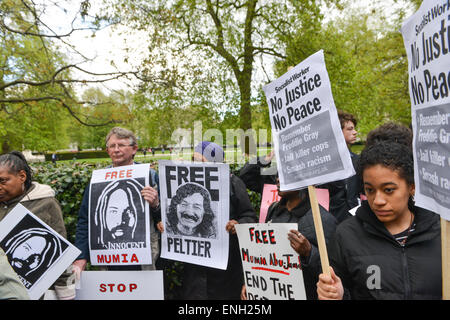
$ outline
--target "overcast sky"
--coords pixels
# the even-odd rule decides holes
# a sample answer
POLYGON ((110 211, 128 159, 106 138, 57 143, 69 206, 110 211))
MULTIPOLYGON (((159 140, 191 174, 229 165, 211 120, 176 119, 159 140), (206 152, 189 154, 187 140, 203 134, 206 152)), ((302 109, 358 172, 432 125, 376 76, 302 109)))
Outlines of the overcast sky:
MULTIPOLYGON (((98 73, 106 72, 123 71, 128 71, 135 70, 141 60, 146 54, 146 37, 145 33, 127 29, 124 27, 114 28, 108 27, 97 32, 94 38, 91 31, 76 31, 67 41, 74 44, 77 49, 87 57, 95 60, 92 62, 84 63, 79 66, 98 73), (123 62, 125 56, 130 56, 127 63, 123 62), (127 52, 125 48, 133 48, 131 52, 127 52), (114 66, 110 63, 114 60, 114 66), (121 34, 124 30, 128 31, 121 34)), ((71 1, 77 4, 68 9, 67 13, 59 9, 55 9, 48 11, 43 19, 53 30, 63 32, 68 30, 70 23, 78 8, 78 1, 71 1)), ((383 8, 389 15, 396 7, 393 0, 349 0, 352 6, 358 8, 358 10, 369 12, 374 7, 383 8)), ((112 89, 127 88, 123 83, 115 81, 108 83, 107 87, 112 89)), ((89 13, 95 14, 98 10, 96 6, 100 1, 91 0, 92 6, 89 13)), ((84 61, 80 56, 72 55, 72 63, 84 61)), ((328 10, 326 13, 326 19, 332 19, 337 14, 328 10)), ((256 68, 261 68, 261 63, 258 59, 255 64, 256 68)), ((266 71, 271 72, 271 67, 265 67, 266 71)), ((345 15, 345 11, 338 14, 345 15)), ((80 24, 76 24, 75 27, 80 27, 80 24)))

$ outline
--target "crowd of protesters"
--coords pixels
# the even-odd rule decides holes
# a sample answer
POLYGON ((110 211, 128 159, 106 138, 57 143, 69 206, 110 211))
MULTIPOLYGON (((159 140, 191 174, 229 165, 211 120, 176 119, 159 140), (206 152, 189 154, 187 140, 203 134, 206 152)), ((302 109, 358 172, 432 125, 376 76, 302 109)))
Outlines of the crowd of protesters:
MULTIPOLYGON (((247 299, 235 225, 257 222, 257 215, 248 196, 247 189, 261 193, 265 183, 276 184, 281 200, 271 204, 265 222, 295 223, 299 226, 287 235, 292 247, 300 255, 307 299, 442 299, 441 241, 439 215, 414 205, 414 172, 412 148, 412 131, 407 127, 389 122, 369 132, 364 150, 358 155, 349 150, 356 141, 357 133, 356 129, 357 121, 350 113, 338 112, 342 130, 357 175, 344 180, 328 183, 319 187, 328 189, 330 198, 329 210, 319 206, 330 260, 330 274, 322 272, 308 192, 304 190, 280 191, 277 173, 261 174, 264 167, 270 166, 275 153, 271 153, 243 166, 239 175, 230 174, 230 208, 226 230, 229 235, 229 253, 227 269, 223 270, 183 262, 178 299, 228 300, 247 299), (349 211, 358 206, 353 216, 349 211)), ((0 221, 20 202, 65 238, 66 232, 60 207, 51 188, 32 181, 32 173, 23 155, 16 151, 0 157, 0 221)), ((108 267, 108 270, 155 270, 170 267, 170 261, 160 258, 160 234, 166 231, 162 225, 158 175, 155 170, 149 169, 150 185, 141 190, 142 198, 150 204, 152 265, 108 267)), ((137 141, 133 133, 127 129, 116 127, 105 137, 106 148, 113 167, 136 164, 134 157, 138 149, 137 141)), ((77 279, 89 263, 88 223, 89 184, 79 211, 75 244, 82 252, 71 267, 77 279)), ((28 298, 1 250, 0 298, 28 298)), ((199 162, 224 162, 224 149, 213 142, 203 141, 195 147, 192 160, 199 162)), ((67 287, 67 271, 55 283, 51 288, 59 299, 72 299, 75 294, 74 287, 67 287)))

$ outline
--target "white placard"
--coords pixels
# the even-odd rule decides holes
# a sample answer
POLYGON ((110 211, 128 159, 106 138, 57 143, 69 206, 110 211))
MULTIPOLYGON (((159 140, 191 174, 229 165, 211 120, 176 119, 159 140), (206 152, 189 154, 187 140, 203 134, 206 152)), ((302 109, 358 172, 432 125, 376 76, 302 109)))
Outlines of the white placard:
POLYGON ((6 216, 0 223, 0 245, 5 252, 11 265, 24 285, 28 292, 30 299, 35 300, 39 299, 44 293, 72 263, 79 255, 82 252, 74 246, 21 204, 17 204, 6 216))
POLYGON ((265 86, 264 90, 269 108, 270 119, 280 182, 280 190, 284 191, 304 188, 310 185, 320 184, 347 178, 355 174, 351 159, 342 131, 332 95, 330 81, 326 70, 323 51, 321 50, 308 58, 271 83, 265 86))
POLYGON ((90 260, 92 265, 139 265, 152 263, 150 239, 150 218, 148 202, 141 196, 141 191, 144 187, 149 185, 149 164, 139 164, 135 165, 124 166, 93 171, 90 187, 89 202, 89 240, 90 260))
POLYGON ((80 289, 76 289, 76 300, 164 300, 163 271, 158 270, 156 271, 82 271, 80 281, 80 289))
POLYGON ((222 163, 203 163, 160 160, 159 165, 160 190, 161 198, 161 212, 164 229, 161 238, 161 257, 210 267, 225 270, 228 263, 229 237, 225 227, 229 220, 230 178, 229 165, 222 163))
POLYGON ((236 225, 236 231, 238 236, 243 267, 247 296, 248 300, 258 300, 262 299, 275 300, 306 300, 306 296, 300 259, 299 255, 293 250, 287 237, 289 230, 297 230, 298 225, 294 223, 269 223, 267 224, 242 224, 236 225))
POLYGON ((450 3, 446 0, 425 0, 417 12, 403 23, 402 32, 408 59, 409 83, 413 133, 414 168, 415 182, 415 201, 417 206, 423 207, 439 214, 446 220, 450 220, 450 98, 449 94, 450 88, 450 3))

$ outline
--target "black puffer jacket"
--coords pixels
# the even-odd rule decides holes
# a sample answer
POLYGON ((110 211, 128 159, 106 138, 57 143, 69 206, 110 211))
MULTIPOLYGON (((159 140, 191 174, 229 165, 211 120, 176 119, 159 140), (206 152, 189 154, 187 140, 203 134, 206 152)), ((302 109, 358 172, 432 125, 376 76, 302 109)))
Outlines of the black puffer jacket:
MULTIPOLYGON (((320 188, 328 189, 330 197, 329 206, 329 212, 336 218, 339 223, 352 216, 349 211, 351 209, 357 206, 359 203, 360 194, 363 193, 362 182, 360 176, 356 174, 348 178, 331 182, 318 186, 320 188)), ((355 170, 358 166, 359 156, 354 153, 350 152, 352 163, 355 170)))
POLYGON ((427 210, 417 207, 413 208, 415 228, 410 234, 403 248, 377 218, 368 205, 367 201, 363 201, 362 206, 356 211, 356 216, 346 220, 339 225, 336 231, 335 238, 329 251, 330 263, 342 281, 351 298, 357 300, 382 299, 387 300, 442 299, 441 245, 440 226, 439 216, 427 210))
MULTIPOLYGON (((322 270, 321 265, 314 222, 309 197, 308 195, 299 205, 290 211, 285 207, 286 200, 282 198, 279 202, 275 202, 269 207, 266 222, 279 223, 298 223, 298 229, 308 240, 311 244, 312 249, 308 260, 301 257, 302 269, 306 295, 308 300, 317 300, 316 284, 318 280, 318 277, 322 270)), ((325 239, 327 246, 334 235, 336 229, 337 223, 336 219, 325 209, 319 205, 325 239)))

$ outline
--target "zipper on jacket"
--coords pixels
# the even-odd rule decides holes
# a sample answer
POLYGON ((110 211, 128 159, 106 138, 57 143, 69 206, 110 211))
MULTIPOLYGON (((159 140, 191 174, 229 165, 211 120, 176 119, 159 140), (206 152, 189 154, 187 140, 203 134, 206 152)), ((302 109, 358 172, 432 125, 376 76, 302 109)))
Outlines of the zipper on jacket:
POLYGON ((402 252, 402 265, 404 281, 405 299, 406 300, 410 300, 411 298, 411 287, 410 283, 409 270, 408 266, 407 257, 405 249, 405 245, 401 246, 402 252))

